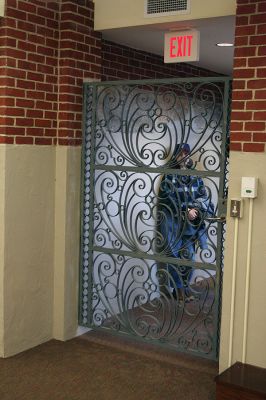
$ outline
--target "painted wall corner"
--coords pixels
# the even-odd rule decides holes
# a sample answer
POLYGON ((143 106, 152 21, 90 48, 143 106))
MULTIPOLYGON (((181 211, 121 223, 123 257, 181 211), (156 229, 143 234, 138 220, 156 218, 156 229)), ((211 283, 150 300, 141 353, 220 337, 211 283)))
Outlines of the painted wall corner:
MULTIPOLYGON (((265 171, 266 165, 266 153, 249 153, 231 152, 230 158, 229 199, 236 198, 241 198, 241 176, 253 176, 259 178, 258 197, 254 199, 251 238, 251 252, 247 330, 246 363, 261 367, 266 369, 266 353, 265 348, 266 326, 266 320, 262 317, 265 313, 266 295, 265 289, 266 281, 266 275, 264 271, 264 262, 266 255, 265 239, 266 235, 266 217, 265 213, 266 183, 265 171)), ((242 362, 243 349, 244 313, 247 263, 248 257, 247 253, 248 243, 250 199, 243 199, 243 217, 239 220, 237 245, 235 247, 235 219, 227 215, 227 229, 225 245, 225 260, 223 286, 222 313, 219 368, 220 373, 230 366, 229 349, 230 342, 229 334, 231 325, 233 330, 232 347, 232 364, 238 361, 242 362), (236 280, 233 316, 233 324, 230 323, 232 298, 232 274, 234 251, 236 251, 237 260, 236 265, 236 280)))
POLYGON ((5 241, 4 234, 4 224, 5 200, 4 202, 5 196, 5 165, 6 145, 0 145, 0 357, 4 357, 4 270, 5 264, 4 260, 5 258, 4 245, 5 241))
POLYGON ((4 17, 5 13, 5 1, 7 0, 0 0, 0 18, 3 17, 4 17))
POLYGON ((9 145, 6 147, 5 174, 6 180, 5 184, 4 245, 5 255, 4 264, 4 355, 9 356, 35 346, 52 338, 53 281, 54 226, 54 191, 55 153, 54 146, 31 146, 23 145, 17 146, 9 145))
POLYGON ((79 274, 80 225, 80 186, 81 164, 81 151, 80 147, 73 147, 61 146, 56 149, 56 177, 55 200, 55 222, 54 289, 54 311, 53 334, 56 339, 65 340, 72 338, 76 335, 78 324, 78 296, 79 274))

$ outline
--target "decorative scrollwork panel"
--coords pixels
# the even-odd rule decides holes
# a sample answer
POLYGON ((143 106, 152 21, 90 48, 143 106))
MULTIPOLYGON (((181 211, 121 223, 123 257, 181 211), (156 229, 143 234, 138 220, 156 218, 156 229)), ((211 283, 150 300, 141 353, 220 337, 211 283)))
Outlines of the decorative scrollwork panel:
POLYGON ((223 88, 221 84, 207 82, 194 84, 186 82, 178 84, 166 85, 129 85, 98 87, 97 96, 96 131, 96 164, 104 165, 149 167, 153 168, 162 167, 170 168, 174 165, 176 156, 182 143, 189 143, 196 167, 209 171, 219 171, 221 166, 221 149, 223 126, 223 88))
POLYGON ((211 81, 206 78, 184 79, 119 83, 97 82, 85 87, 84 115, 82 236, 81 259, 80 323, 85 326, 110 330, 166 345, 176 349, 210 358, 217 358, 219 327, 219 309, 222 269, 222 245, 225 229, 222 218, 225 214, 228 161, 229 82, 227 78, 215 78, 211 81))
POLYGON ((191 259, 189 252, 193 250, 193 259, 199 262, 210 263, 216 263, 217 233, 217 224, 208 221, 208 217, 214 215, 217 211, 218 185, 219 178, 202 178, 189 175, 184 176, 176 174, 163 175, 154 173, 139 173, 120 171, 98 171, 95 173, 94 194, 94 246, 125 251, 142 252, 146 254, 156 254, 167 257, 191 259), (191 206, 199 212, 196 220, 190 222, 187 211, 191 206))
POLYGON ((155 261, 127 257, 120 255, 103 254, 94 252, 93 279, 93 326, 124 332, 152 340, 156 339, 177 348, 195 351, 208 354, 213 350, 214 308, 215 280, 215 271, 193 269, 191 273, 190 284, 185 284, 187 272, 182 266, 167 264, 158 265, 155 261), (174 286, 173 271, 177 274, 184 285, 175 296, 170 289, 171 285, 171 279, 174 286))

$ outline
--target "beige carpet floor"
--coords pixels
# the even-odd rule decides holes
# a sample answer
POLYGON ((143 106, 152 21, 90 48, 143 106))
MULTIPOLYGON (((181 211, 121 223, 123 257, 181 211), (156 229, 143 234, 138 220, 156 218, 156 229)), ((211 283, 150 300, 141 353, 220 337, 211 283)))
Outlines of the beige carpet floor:
POLYGON ((217 373, 217 364, 207 360, 201 360, 156 348, 117 339, 111 339, 107 336, 91 332, 82 336, 63 343, 59 341, 54 340, 7 359, 0 359, 0 400, 127 400, 215 400, 215 389, 214 378, 217 373))

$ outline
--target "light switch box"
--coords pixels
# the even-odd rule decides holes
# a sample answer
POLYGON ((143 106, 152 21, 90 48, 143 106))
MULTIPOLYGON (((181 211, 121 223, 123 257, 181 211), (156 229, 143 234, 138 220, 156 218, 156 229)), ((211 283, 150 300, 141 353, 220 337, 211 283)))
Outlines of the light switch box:
POLYGON ((240 199, 231 199, 230 204, 230 216, 236 218, 241 218, 242 216, 242 200, 240 199))

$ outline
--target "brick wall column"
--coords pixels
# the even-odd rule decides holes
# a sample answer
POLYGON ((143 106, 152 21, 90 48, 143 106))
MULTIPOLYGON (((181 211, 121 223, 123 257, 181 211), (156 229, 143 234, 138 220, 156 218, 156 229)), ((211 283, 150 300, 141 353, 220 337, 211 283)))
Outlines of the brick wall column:
POLYGON ((236 26, 233 80, 233 84, 231 124, 231 150, 249 152, 264 152, 266 139, 266 127, 265 123, 266 119, 266 1, 258 0, 237 0, 236 26))
POLYGON ((71 145, 79 145, 81 141, 82 95, 83 78, 100 78, 101 68, 101 34, 93 32, 94 5, 92 0, 56 0, 52 1, 38 0, 6 0, 6 8, 5 17, 0 20, 0 37, 1 41, 0 58, 0 143, 50 145, 54 144, 71 145))
POLYGON ((84 79, 88 78, 97 79, 101 79, 101 34, 93 31, 94 19, 94 3, 90 0, 86 0, 78 2, 74 0, 70 1, 62 0, 60 12, 59 33, 59 58, 58 62, 59 72, 58 90, 59 96, 58 111, 58 144, 65 145, 80 145, 82 134, 81 130, 82 114, 82 88, 84 79))
POLYGON ((56 126, 57 106, 57 61, 58 27, 58 2, 6 0, 5 17, 0 20, 0 37, 1 41, 0 58, 0 70, 1 74, 0 87, 0 143, 29 144, 52 144, 56 126))

